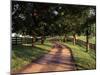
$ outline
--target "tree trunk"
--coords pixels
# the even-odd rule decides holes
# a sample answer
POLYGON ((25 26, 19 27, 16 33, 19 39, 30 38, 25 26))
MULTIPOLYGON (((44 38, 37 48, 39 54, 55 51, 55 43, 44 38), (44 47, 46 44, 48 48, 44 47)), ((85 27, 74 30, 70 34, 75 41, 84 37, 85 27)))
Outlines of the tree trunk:
POLYGON ((67 40, 67 36, 68 35, 64 34, 63 42, 66 42, 67 40))
POLYGON ((76 34, 74 32, 73 37, 73 45, 77 44, 76 43, 76 34))
POLYGON ((88 29, 86 32, 86 52, 88 52, 89 48, 89 40, 88 29))
POLYGON ((43 34, 41 37, 41 44, 44 44, 45 38, 43 34))

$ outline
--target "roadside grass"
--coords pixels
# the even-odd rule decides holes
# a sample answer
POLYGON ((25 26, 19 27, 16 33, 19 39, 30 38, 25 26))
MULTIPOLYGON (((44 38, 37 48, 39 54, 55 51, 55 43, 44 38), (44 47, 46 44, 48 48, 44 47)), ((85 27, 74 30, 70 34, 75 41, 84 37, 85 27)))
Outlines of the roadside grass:
MULTIPOLYGON (((34 47, 30 46, 12 46, 12 58, 11 63, 12 61, 11 69, 12 67, 12 72, 15 72, 19 70, 26 65, 32 62, 33 61, 37 60, 38 59, 44 55, 45 54, 49 52, 49 51, 52 47, 52 42, 51 44, 49 40, 52 38, 48 39, 47 39, 43 45, 41 44, 39 43, 41 42, 36 42, 34 45, 34 47)), ((76 45, 74 47, 73 43, 68 41, 68 42, 65 43, 61 42, 71 48, 73 54, 74 60, 75 58, 75 63, 77 67, 78 70, 86 70, 95 69, 96 67, 96 55, 95 53, 91 48, 87 53, 85 47, 86 46, 76 45)), ((63 39, 60 37, 58 37, 59 40, 59 38, 63 39)))
POLYGON ((12 58, 11 63, 12 61, 11 69, 12 67, 12 72, 15 72, 19 70, 23 67, 32 62, 33 61, 37 60, 45 54, 48 53, 52 46, 52 44, 51 43, 46 41, 44 44, 45 45, 42 45, 38 43, 35 44, 34 47, 30 46, 19 46, 21 45, 17 46, 12 46, 12 58))
MULTIPOLYGON (((94 37, 90 37, 89 39, 89 43, 96 44, 96 38, 94 37)), ((81 40, 86 42, 86 36, 82 35, 81 36, 77 36, 77 39, 81 40)), ((57 36, 53 37, 56 38, 60 40, 61 41, 62 41, 64 36, 57 36)), ((69 38, 73 38, 73 36, 68 36, 69 38)), ((52 39, 52 37, 50 38, 46 38, 48 39, 52 39)))
POLYGON ((68 43, 62 43, 64 44, 71 48, 72 52, 75 62, 77 70, 85 70, 96 69, 96 55, 94 51, 90 49, 87 53, 86 50, 84 46, 76 45, 75 46, 70 42, 66 42, 68 43))
MULTIPOLYGON (((96 44, 96 38, 94 37, 90 37, 89 40, 90 43, 95 44, 96 44)), ((86 37, 84 36, 77 36, 79 40, 82 40, 86 42, 86 37)))

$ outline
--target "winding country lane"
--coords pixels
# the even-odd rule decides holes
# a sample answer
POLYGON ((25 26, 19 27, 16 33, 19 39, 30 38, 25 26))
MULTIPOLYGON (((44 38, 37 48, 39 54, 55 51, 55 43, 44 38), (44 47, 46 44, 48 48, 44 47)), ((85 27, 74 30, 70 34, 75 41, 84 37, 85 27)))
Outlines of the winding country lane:
POLYGON ((18 73, 31 73, 42 72, 46 72, 61 71, 74 71, 75 70, 75 66, 71 53, 70 49, 69 49, 64 45, 56 41, 57 42, 53 42, 53 46, 49 53, 45 55, 43 56, 45 57, 43 57, 37 61, 33 62, 28 66, 18 73))

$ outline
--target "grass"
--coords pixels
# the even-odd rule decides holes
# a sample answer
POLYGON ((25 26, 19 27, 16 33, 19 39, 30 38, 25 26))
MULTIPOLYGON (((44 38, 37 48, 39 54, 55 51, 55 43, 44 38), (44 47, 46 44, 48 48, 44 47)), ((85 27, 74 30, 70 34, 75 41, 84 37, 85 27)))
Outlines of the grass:
MULTIPOLYGON (((65 43, 61 42, 71 48, 73 54, 74 60, 75 58, 75 63, 78 70, 85 70, 96 69, 96 54, 93 49, 90 49, 87 53, 86 51, 86 47, 82 45, 78 45, 78 44, 74 46, 72 42, 69 41, 65 43)), ((95 37, 93 37, 89 39, 90 41, 90 43, 95 43, 95 37)), ((81 40, 85 40, 85 36, 80 36, 81 40)), ((58 39, 62 39, 62 36, 61 36, 59 37, 58 38, 58 39)))
MULTIPOLYGON (((11 59, 12 63, 11 68, 12 68, 12 72, 14 72, 20 69, 31 62, 32 61, 34 61, 38 59, 45 54, 48 53, 52 46, 52 42, 51 44, 48 40, 52 38, 50 38, 46 40, 44 44, 45 45, 42 45, 38 42, 35 43, 34 47, 28 46, 12 46, 12 61, 11 59)), ((85 50, 86 50, 84 46, 79 45, 75 45, 75 47, 72 42, 67 42, 65 43, 61 42, 71 48, 73 55, 73 56, 75 60, 75 64, 77 65, 77 69, 80 70, 86 70, 95 69, 96 67, 96 55, 94 51, 90 49, 87 53, 85 50)))
MULTIPOLYGON (((95 37, 90 37, 89 40, 90 43, 95 44, 96 42, 96 41, 95 37)), ((78 36, 78 39, 82 40, 86 42, 86 37, 84 36, 78 36)))
POLYGON ((12 67, 12 72, 15 72, 19 70, 23 67, 31 62, 36 60, 45 54, 48 53, 51 48, 52 44, 48 42, 45 42, 44 45, 42 45, 38 43, 36 43, 34 47, 28 46, 12 46, 12 58, 11 63, 12 61, 11 69, 12 67))
MULTIPOLYGON (((95 44, 96 44, 96 38, 94 37, 90 37, 89 40, 90 43, 95 44)), ((78 39, 86 42, 86 36, 80 35, 82 36, 77 36, 78 39)), ((55 38, 63 40, 63 37, 65 36, 55 36, 55 38)), ((48 40, 52 39, 52 36, 51 38, 47 38, 48 40)), ((73 36, 68 36, 71 38, 73 38, 73 36)))
POLYGON ((66 45, 71 48, 73 54, 74 60, 75 58, 75 63, 77 67, 78 70, 86 70, 95 69, 96 67, 96 55, 94 51, 93 50, 89 50, 87 53, 86 50, 84 46, 75 45, 75 46, 70 42, 66 42, 68 43, 63 43, 66 45))

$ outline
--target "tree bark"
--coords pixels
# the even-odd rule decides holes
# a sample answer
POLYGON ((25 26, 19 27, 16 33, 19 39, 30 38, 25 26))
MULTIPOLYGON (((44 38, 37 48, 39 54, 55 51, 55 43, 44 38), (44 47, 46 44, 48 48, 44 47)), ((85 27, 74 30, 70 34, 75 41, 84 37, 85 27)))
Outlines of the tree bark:
POLYGON ((66 42, 67 40, 67 36, 68 35, 64 34, 63 42, 66 42))
POLYGON ((86 52, 88 52, 89 48, 89 40, 88 29, 86 32, 86 52))
POLYGON ((44 44, 45 38, 43 34, 41 37, 41 44, 44 44))
POLYGON ((74 32, 73 37, 73 45, 77 44, 76 43, 76 34, 74 32))

